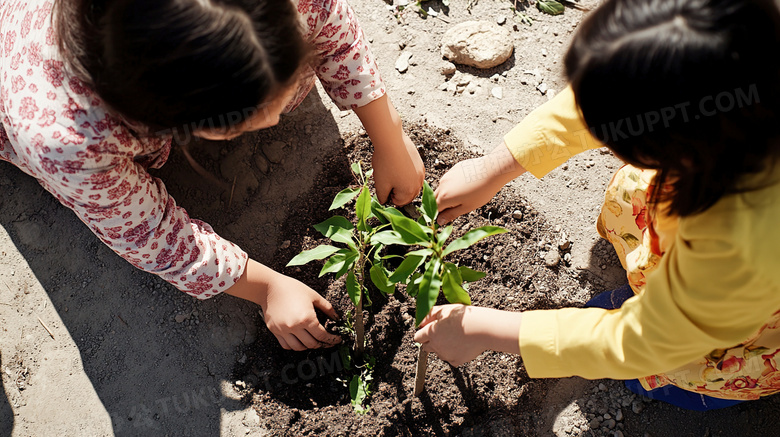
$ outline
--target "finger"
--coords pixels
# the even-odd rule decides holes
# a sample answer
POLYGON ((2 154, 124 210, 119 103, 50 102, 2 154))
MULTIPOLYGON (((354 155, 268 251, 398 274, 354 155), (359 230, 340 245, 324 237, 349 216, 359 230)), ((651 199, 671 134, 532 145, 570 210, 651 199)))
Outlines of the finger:
POLYGON ((410 191, 402 192, 404 191, 393 190, 391 195, 393 203, 397 206, 403 206, 412 202, 419 193, 419 191, 415 192, 410 191))
POLYGON ((322 311, 330 318, 335 321, 339 321, 339 316, 337 312, 329 301, 320 295, 315 292, 314 294, 315 296, 313 302, 314 306, 322 311))
POLYGON ((387 201, 391 193, 392 188, 389 184, 377 182, 375 178, 375 186, 377 199, 379 203, 384 205, 387 201))
POLYGON ((301 343, 301 342, 295 335, 291 334, 286 334, 285 339, 290 349, 297 351, 303 351, 307 349, 307 347, 301 343))
POLYGON ((308 349, 314 349, 322 347, 322 343, 312 336, 308 331, 304 330, 300 330, 295 333, 296 338, 308 349))
POLYGON ((432 331, 436 325, 435 321, 430 321, 426 326, 422 327, 416 332, 414 336, 414 340, 418 343, 422 344, 426 344, 431 341, 431 337, 432 331))
POLYGON ((287 342, 284 339, 284 338, 278 335, 274 334, 274 335, 279 343, 283 349, 288 350, 290 350, 291 349, 287 342))
POLYGON ((469 212, 468 209, 461 204, 451 207, 443 211, 441 211, 437 219, 438 225, 444 225, 454 220, 463 214, 469 212))
POLYGON ((337 344, 341 342, 341 337, 331 334, 330 334, 321 324, 317 323, 307 328, 308 333, 314 337, 321 345, 328 346, 332 346, 337 344))
POLYGON ((418 327, 420 329, 433 322, 441 318, 442 306, 434 306, 428 314, 422 321, 418 327))

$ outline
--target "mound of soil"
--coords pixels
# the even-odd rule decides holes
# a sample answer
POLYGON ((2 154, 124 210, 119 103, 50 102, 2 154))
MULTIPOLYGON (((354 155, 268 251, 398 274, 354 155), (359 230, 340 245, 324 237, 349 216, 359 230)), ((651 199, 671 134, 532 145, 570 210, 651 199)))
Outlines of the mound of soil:
MULTIPOLYGON (((531 426, 535 401, 528 388, 545 382, 529 380, 519 357, 490 351, 458 369, 434 357, 429 362, 426 390, 419 398, 412 395, 417 351, 413 340, 415 302, 400 291, 386 298, 376 293, 372 294, 373 305, 367 309, 367 354, 376 360, 369 413, 362 415, 354 413, 345 384, 346 377, 338 348, 303 352, 283 351, 267 331, 260 334, 256 342, 244 351, 247 358, 237 365, 234 375, 246 388, 243 393, 256 409, 274 435, 440 435, 454 432, 477 435, 502 429, 512 435, 531 426)), ((470 294, 475 305, 518 311, 581 304, 589 295, 582 278, 562 260, 556 265, 549 267, 544 255, 565 256, 565 237, 548 226, 525 200, 502 191, 491 203, 454 222, 453 239, 473 228, 490 224, 505 227, 508 233, 483 240, 470 250, 461 251, 455 261, 488 274, 485 278, 470 285, 470 294)), ((301 267, 285 268, 287 261, 301 251, 326 242, 311 226, 333 215, 327 209, 335 193, 354 182, 348 164, 358 159, 368 163, 372 145, 363 131, 344 136, 345 152, 325 162, 316 189, 302 196, 292 208, 282 233, 288 238, 274 256, 273 268, 298 279, 318 290, 326 290, 325 295, 343 314, 353 308, 341 280, 335 281, 328 275, 317 277, 322 264, 314 262, 301 267)), ((474 156, 450 132, 418 123, 407 130, 425 159, 428 180, 433 184, 455 163, 474 156)))

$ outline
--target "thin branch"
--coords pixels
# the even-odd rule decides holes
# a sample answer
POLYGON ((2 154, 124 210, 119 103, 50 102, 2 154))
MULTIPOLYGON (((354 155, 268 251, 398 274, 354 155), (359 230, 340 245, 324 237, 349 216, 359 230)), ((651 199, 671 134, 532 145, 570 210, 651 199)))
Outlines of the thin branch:
POLYGON ((40 317, 36 315, 37 318, 40 323, 47 332, 48 332, 52 339, 55 339, 55 337, 52 332, 43 321, 40 317))

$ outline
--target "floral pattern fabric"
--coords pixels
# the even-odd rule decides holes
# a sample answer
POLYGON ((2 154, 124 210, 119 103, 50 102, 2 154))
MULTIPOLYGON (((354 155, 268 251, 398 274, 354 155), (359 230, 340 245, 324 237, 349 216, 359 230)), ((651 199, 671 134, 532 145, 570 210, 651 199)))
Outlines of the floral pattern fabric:
MULTIPOLYGON (((168 193, 162 181, 149 175, 147 169, 160 167, 167 159, 171 146, 171 138, 141 138, 122 120, 110 113, 99 97, 78 79, 69 74, 58 51, 52 26, 52 0, 0 0, 0 159, 10 162, 38 180, 43 187, 69 208, 110 248, 137 267, 160 276, 181 290, 200 299, 209 298, 229 288, 241 277, 248 255, 236 245, 222 238, 206 223, 190 218, 168 193)), ((317 57, 313 66, 304 73, 291 109, 302 101, 311 88, 316 74, 329 94, 343 110, 362 106, 383 95, 385 91, 373 56, 352 11, 344 0, 301 0, 295 4, 300 14, 304 37, 315 46, 317 57)))
MULTIPOLYGON (((655 187, 653 183, 655 170, 641 170, 626 164, 615 174, 607 189, 604 205, 597 222, 598 233, 613 245, 627 273, 629 283, 636 294, 644 292, 646 278, 656 267, 666 251, 676 232, 678 219, 661 213, 657 214, 646 207, 655 187)), ((722 399, 751 400, 780 392, 780 372, 775 358, 780 350, 780 311, 776 311, 756 333, 741 343, 725 349, 716 349, 700 359, 665 373, 638 378, 646 391, 672 384, 686 390, 722 399)), ((658 209, 663 210, 663 204, 658 209)))

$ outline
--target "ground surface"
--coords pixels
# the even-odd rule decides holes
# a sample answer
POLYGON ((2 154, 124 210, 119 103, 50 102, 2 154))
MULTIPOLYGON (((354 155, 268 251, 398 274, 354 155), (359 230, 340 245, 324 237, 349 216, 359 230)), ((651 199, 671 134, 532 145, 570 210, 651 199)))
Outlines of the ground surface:
MULTIPOLYGON (((447 434, 468 436, 557 435, 609 435, 619 429, 626 436, 772 435, 780 402, 772 398, 714 412, 694 413, 635 398, 619 382, 570 379, 545 381, 528 379, 518 358, 490 352, 457 370, 432 357, 426 394, 418 399, 410 395, 415 354, 411 340, 410 302, 400 296, 377 302, 369 336, 378 358, 376 391, 368 415, 355 416, 331 366, 311 377, 309 363, 332 364, 332 352, 292 353, 278 349, 259 318, 255 306, 225 295, 200 303, 118 258, 32 179, 2 162, 0 180, 0 435, 30 436, 155 435, 422 435, 447 434)), ((429 5, 441 15, 424 19, 408 12, 399 23, 381 0, 353 0, 353 6, 378 56, 391 97, 427 156, 430 181, 435 185, 438 176, 456 161, 492 149, 515 123, 548 98, 535 88, 539 78, 553 91, 563 88, 560 58, 583 13, 573 8, 554 18, 530 8, 528 13, 538 20, 531 28, 514 22, 508 1, 479 0, 468 13, 466 0, 451 0, 448 10, 435 0, 429 5), (475 93, 455 94, 438 89, 446 78, 438 73, 440 36, 455 23, 475 19, 495 21, 506 18, 516 49, 508 62, 487 72, 460 67, 458 74, 475 84, 475 93), (403 75, 392 68, 402 49, 412 53, 410 68, 403 75), (503 99, 490 96, 495 85, 503 88, 503 99)), ((191 142, 192 154, 211 172, 224 181, 237 180, 233 196, 192 171, 178 151, 158 174, 191 215, 205 220, 260 261, 280 268, 298 251, 318 242, 309 225, 326 216, 326 206, 334 192, 349 182, 347 157, 368 147, 354 115, 337 111, 319 89, 277 127, 227 143, 191 142), (262 146, 280 140, 284 158, 263 172, 262 146)), ((479 246, 479 253, 461 261, 491 273, 471 289, 475 303, 506 309, 542 308, 580 304, 594 293, 625 283, 619 264, 607 245, 599 241, 593 225, 606 182, 619 163, 610 155, 595 150, 578 156, 540 181, 527 174, 509 185, 492 203, 455 223, 458 227, 497 223, 511 232, 479 246), (563 234, 572 241, 570 262, 548 269, 539 254, 553 250, 563 234), (516 209, 524 214, 520 221, 511 216, 516 209)), ((312 268, 284 272, 309 281, 343 310, 348 304, 335 284, 312 278, 312 268)))

